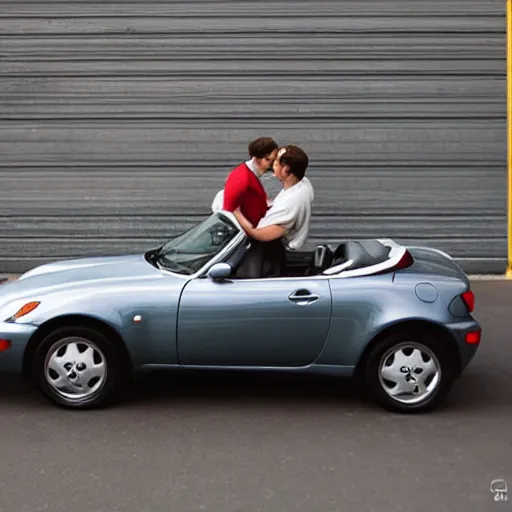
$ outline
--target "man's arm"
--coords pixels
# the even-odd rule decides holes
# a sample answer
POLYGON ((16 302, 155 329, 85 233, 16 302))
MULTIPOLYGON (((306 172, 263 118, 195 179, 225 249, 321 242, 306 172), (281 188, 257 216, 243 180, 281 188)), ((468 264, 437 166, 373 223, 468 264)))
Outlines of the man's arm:
POLYGON ((223 208, 227 211, 233 212, 240 207, 243 197, 248 185, 247 177, 243 174, 236 172, 232 172, 227 179, 224 190, 224 201, 223 208))
POLYGON ((281 238, 287 233, 287 229, 285 227, 276 224, 267 226, 260 228, 254 228, 241 212, 238 208, 234 213, 235 216, 242 227, 247 234, 249 236, 255 240, 263 242, 269 242, 281 238))

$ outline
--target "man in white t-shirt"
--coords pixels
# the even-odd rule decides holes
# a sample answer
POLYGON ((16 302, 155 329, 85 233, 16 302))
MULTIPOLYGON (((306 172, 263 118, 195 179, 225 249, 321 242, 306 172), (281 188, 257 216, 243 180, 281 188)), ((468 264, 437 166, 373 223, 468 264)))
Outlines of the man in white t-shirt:
POLYGON ((291 251, 300 249, 306 242, 309 232, 314 192, 312 185, 305 175, 309 162, 307 154, 300 148, 294 144, 281 148, 274 163, 273 169, 276 176, 283 185, 283 189, 275 198, 271 207, 255 228, 238 209, 234 212, 237 219, 248 236, 258 243, 253 251, 254 266, 259 270, 252 270, 252 274, 276 275, 280 274, 285 263, 286 249, 291 251), (271 269, 264 270, 265 265, 271 269))

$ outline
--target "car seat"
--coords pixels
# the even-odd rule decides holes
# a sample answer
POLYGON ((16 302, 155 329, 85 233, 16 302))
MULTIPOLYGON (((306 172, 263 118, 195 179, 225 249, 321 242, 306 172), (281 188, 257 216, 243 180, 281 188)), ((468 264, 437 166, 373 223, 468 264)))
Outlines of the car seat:
POLYGON ((345 270, 355 270, 375 265, 383 262, 387 260, 389 256, 390 248, 375 240, 354 241, 350 240, 339 245, 334 253, 334 258, 333 267, 350 261, 353 262, 345 270))
POLYGON ((334 259, 334 252, 330 246, 324 244, 316 247, 313 254, 313 269, 315 274, 321 273, 330 267, 334 259))

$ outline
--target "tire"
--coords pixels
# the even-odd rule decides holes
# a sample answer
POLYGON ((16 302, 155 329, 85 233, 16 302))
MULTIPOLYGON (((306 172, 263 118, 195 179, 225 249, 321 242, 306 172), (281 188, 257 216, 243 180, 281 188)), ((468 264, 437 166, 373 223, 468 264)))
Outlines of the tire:
POLYGON ((117 399, 127 383, 127 368, 123 367, 124 358, 116 346, 102 333, 94 328, 76 326, 78 327, 65 327, 57 329, 45 337, 38 347, 33 361, 36 384, 43 395, 57 405, 71 409, 89 409, 112 404, 117 399))
POLYGON ((451 390, 455 377, 455 362, 446 341, 428 333, 415 333, 405 334, 401 333, 386 337, 376 344, 367 357, 365 367, 365 378, 367 390, 375 402, 388 411, 400 413, 422 413, 434 410, 443 402, 451 390), (389 394, 392 387, 396 388, 398 382, 406 391, 424 391, 417 394, 413 392, 401 398, 395 398, 389 394), (422 382, 424 390, 417 389, 422 382), (395 386, 391 385, 394 380, 395 386))

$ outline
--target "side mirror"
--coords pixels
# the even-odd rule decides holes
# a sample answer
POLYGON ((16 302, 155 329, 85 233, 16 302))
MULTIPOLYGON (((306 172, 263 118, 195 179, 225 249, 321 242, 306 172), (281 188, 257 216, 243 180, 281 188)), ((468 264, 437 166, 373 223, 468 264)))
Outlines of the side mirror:
POLYGON ((217 263, 212 266, 209 270, 207 275, 210 279, 215 280, 221 280, 229 278, 231 276, 232 270, 231 266, 229 264, 220 262, 222 263, 217 263))

